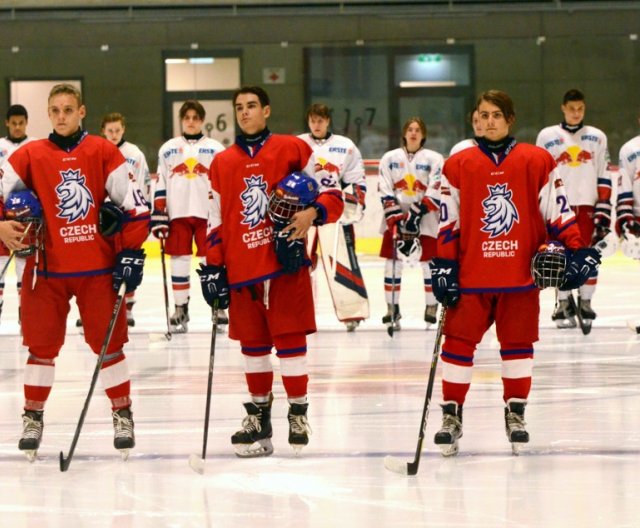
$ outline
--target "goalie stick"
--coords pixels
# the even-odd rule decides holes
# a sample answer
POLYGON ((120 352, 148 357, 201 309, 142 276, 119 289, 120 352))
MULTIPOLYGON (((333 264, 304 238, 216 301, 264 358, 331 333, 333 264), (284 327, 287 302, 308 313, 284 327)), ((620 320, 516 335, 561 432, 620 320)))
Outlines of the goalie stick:
POLYGON ((118 315, 124 299, 127 284, 123 281, 120 285, 112 314, 100 352, 98 356, 89 389, 74 435, 67 457, 65 458, 62 450, 59 455, 60 467, 60 471, 63 472, 67 471, 71 462, 88 409, 97 381, 104 359, 106 352, 110 342, 118 315))
POLYGON ((425 399, 423 407, 416 450, 413 462, 404 462, 396 457, 390 455, 385 457, 384 462, 385 468, 396 473, 413 476, 417 474, 422 450, 422 446, 425 434, 430 403, 432 395, 441 341, 447 308, 443 305, 437 330, 427 386, 425 399))
POLYGON ((204 474, 206 454, 207 450, 209 424, 212 393, 213 372, 214 366, 215 350, 218 322, 218 303, 216 299, 213 304, 212 309, 212 334, 210 348, 210 353, 207 390, 205 410, 205 415, 202 452, 201 458, 197 454, 192 454, 189 459, 189 465, 195 471, 200 474, 204 474))

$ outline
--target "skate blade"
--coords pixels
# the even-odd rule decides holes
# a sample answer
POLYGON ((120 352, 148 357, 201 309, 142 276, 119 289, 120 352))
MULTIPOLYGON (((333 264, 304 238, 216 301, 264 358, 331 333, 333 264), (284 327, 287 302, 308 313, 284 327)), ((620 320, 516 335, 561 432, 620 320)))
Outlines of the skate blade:
POLYGON ((515 456, 519 456, 523 448, 526 444, 527 443, 519 442, 511 442, 512 454, 515 456))
POLYGON ((263 439, 250 444, 236 444, 234 447, 236 456, 243 458, 248 458, 263 457, 271 455, 273 452, 273 447, 270 439, 263 439))
POLYGON ((458 454, 459 450, 458 442, 457 441, 452 444, 437 444, 440 449, 443 457, 449 457, 454 456, 458 454))
POLYGON ((563 319, 561 320, 557 320, 555 321, 557 329, 572 329, 577 327, 577 323, 576 323, 575 319, 563 319))
POLYGON ((307 445, 305 444, 290 444, 294 451, 294 455, 297 457, 300 457, 302 449, 307 445))
POLYGON ((125 448, 123 449, 118 449, 119 452, 123 461, 127 461, 129 457, 130 451, 130 449, 129 448, 125 448))
POLYGON ((36 460, 37 456, 37 449, 35 450, 25 450, 22 452, 26 455, 28 462, 32 463, 36 460))
POLYGON ((185 325, 177 325, 173 326, 172 324, 171 329, 171 334, 183 334, 188 332, 188 327, 185 325))

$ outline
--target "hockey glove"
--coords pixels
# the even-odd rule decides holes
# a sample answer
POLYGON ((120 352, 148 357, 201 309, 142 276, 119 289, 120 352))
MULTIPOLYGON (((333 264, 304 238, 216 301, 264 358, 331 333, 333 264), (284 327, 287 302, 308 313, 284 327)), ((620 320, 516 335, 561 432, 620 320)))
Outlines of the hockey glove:
POLYGON ((394 197, 384 197, 382 200, 382 204, 385 217, 385 221, 388 229, 392 231, 395 225, 404 220, 404 214, 400 206, 397 201, 394 197))
POLYGON ((423 217, 427 212, 427 206, 421 202, 417 202, 412 204, 409 210, 407 218, 404 225, 404 229, 406 233, 412 234, 416 236, 420 234, 420 227, 421 221, 423 217))
POLYGON ((280 263, 285 273, 296 273, 304 263, 305 249, 304 239, 286 240, 290 233, 286 232, 276 231, 274 236, 275 250, 278 262, 280 263))
POLYGON ((150 224, 150 229, 152 234, 158 239, 166 239, 169 234, 169 218, 167 213, 159 210, 154 210, 151 215, 150 224))
POLYGON ((201 264, 200 269, 196 270, 199 276, 204 300, 212 307, 217 300, 219 309, 227 309, 230 303, 230 297, 229 288, 226 270, 225 266, 207 265, 201 264))
POLYGON ((123 282, 126 284, 126 293, 132 293, 141 284, 143 276, 143 269, 145 258, 145 254, 143 249, 126 249, 117 254, 115 266, 113 273, 113 286, 114 290, 118 291, 120 286, 123 282))
POLYGON ((432 279, 432 285, 433 293, 437 300, 445 307, 452 307, 456 305, 460 298, 460 294, 458 278, 459 272, 458 261, 440 258, 434 258, 430 264, 432 279))
POLYGON ((564 276, 564 280, 560 288, 563 291, 569 291, 580 287, 591 277, 595 275, 600 264, 601 260, 600 252, 595 248, 589 247, 577 249, 571 256, 567 265, 564 276))
POLYGON ((121 231, 124 222, 125 212, 112 202, 104 202, 99 209, 99 231, 103 236, 108 237, 115 235, 121 231))

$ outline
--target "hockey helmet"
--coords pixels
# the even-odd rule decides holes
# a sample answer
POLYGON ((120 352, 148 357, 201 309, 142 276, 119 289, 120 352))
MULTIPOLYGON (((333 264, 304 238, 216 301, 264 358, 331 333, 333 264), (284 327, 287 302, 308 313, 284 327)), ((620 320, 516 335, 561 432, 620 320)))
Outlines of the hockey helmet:
POLYGON ((618 250, 619 244, 619 240, 615 232, 611 230, 607 230, 605 236, 592 245, 600 252, 601 257, 607 257, 613 255, 618 250))
POLYGON ((623 236, 621 244, 621 249, 624 255, 631 258, 636 259, 640 259, 640 234, 638 229, 628 229, 626 226, 623 231, 623 236))
POLYGON ((414 266, 419 263, 422 256, 422 245, 419 237, 412 236, 408 237, 403 237, 401 236, 396 244, 405 246, 404 251, 401 251, 399 247, 396 248, 398 258, 404 263, 410 266, 414 266), (405 248, 410 247, 407 252, 405 248))
POLYGON ((541 246, 531 262, 531 274, 536 285, 541 289, 548 287, 558 288, 563 282, 565 270, 567 265, 567 258, 565 249, 563 245, 556 241, 551 241, 541 246))
POLYGON ((292 216, 298 212, 304 209, 314 202, 318 194, 318 182, 307 174, 301 171, 297 171, 289 174, 279 181, 271 195, 269 203, 269 215, 274 223, 279 224, 288 224, 292 216))
POLYGON ((4 218, 7 220, 13 220, 25 224, 24 233, 21 242, 27 245, 27 248, 15 251, 16 256, 25 257, 32 255, 43 246, 43 215, 41 205, 36 195, 30 190, 15 191, 10 193, 5 202, 4 211, 4 218))

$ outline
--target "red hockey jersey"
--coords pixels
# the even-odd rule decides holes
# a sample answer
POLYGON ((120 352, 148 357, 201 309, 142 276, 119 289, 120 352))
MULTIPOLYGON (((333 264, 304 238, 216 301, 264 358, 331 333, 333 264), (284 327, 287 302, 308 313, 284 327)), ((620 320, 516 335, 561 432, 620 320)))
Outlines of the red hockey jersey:
POLYGON ((324 223, 334 222, 342 215, 343 207, 342 194, 338 188, 328 188, 323 185, 322 173, 314 174, 314 159, 312 149, 302 140, 294 136, 271 134, 252 155, 236 143, 215 157, 210 168, 210 177, 213 193, 212 209, 209 220, 207 244, 207 264, 227 265, 228 279, 231 287, 236 288, 261 282, 281 274, 281 267, 276 258, 273 241, 273 224, 267 213, 269 198, 277 183, 288 174, 295 171, 303 171, 315 177, 320 185, 320 193, 316 201, 323 212, 324 223))
POLYGON ((45 224, 45 258, 38 258, 38 275, 46 270, 49 277, 68 277, 109 273, 113 268, 116 252, 123 248, 140 248, 148 234, 149 214, 148 208, 139 190, 130 177, 125 159, 116 146, 99 136, 85 135, 77 146, 68 152, 47 139, 37 140, 27 144, 13 153, 3 167, 2 194, 5 198, 12 191, 28 188, 34 191, 41 203, 45 224), (98 222, 99 209, 107 197, 126 211, 127 217, 121 233, 115 236, 115 248, 113 241, 105 238, 99 233, 98 222))
POLYGON ((553 158, 543 149, 527 144, 515 144, 499 163, 479 147, 468 148, 452 156, 445 162, 441 186, 441 213, 438 241, 438 256, 459 261, 461 291, 469 293, 485 292, 516 291, 535 287, 530 272, 530 263, 540 245, 548 239, 560 240, 567 248, 574 249, 584 246, 553 158))

